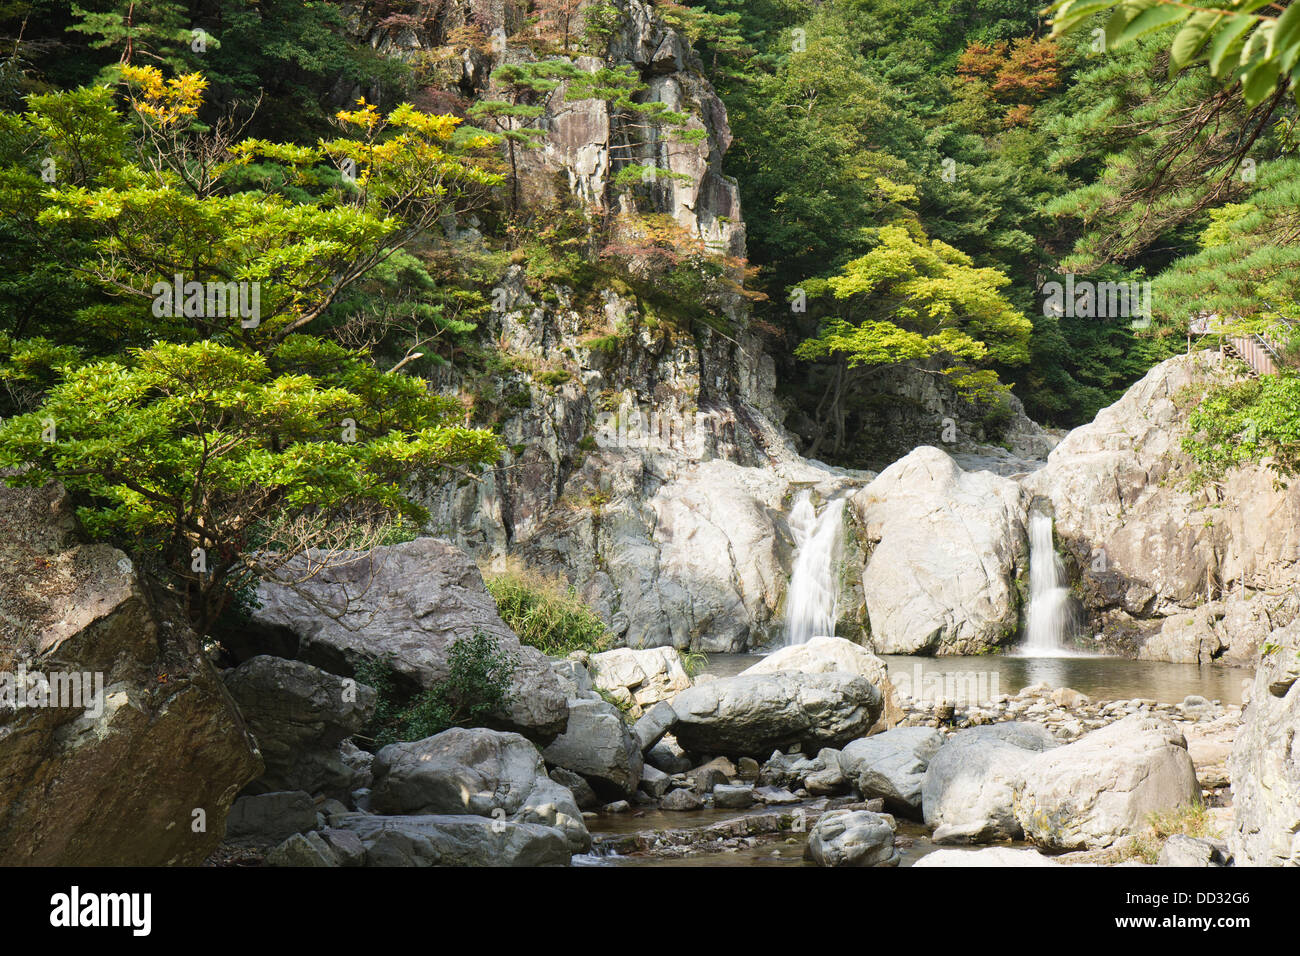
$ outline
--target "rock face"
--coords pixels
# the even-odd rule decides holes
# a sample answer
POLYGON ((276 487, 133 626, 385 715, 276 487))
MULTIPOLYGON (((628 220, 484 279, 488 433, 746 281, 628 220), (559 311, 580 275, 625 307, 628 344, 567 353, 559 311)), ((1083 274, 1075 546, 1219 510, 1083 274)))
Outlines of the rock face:
POLYGON ((798 743, 807 751, 844 743, 866 732, 880 715, 882 703, 879 691, 862 677, 840 671, 819 674, 781 673, 744 675, 701 683, 677 695, 671 703, 678 718, 672 733, 686 751, 733 756, 762 756, 798 743))
POLYGON ((307 664, 263 655, 252 658, 222 676, 258 743, 267 771, 247 789, 252 793, 298 790, 347 800, 353 790, 362 785, 362 774, 343 759, 339 744, 364 728, 374 711, 377 697, 373 689, 333 675, 307 664))
POLYGON ((568 722, 565 732, 544 749, 543 754, 547 762, 582 775, 598 792, 629 797, 635 793, 640 779, 643 763, 641 748, 629 730, 617 708, 602 699, 570 700, 568 722))
POLYGON ((882 715, 876 729, 884 730, 897 724, 904 716, 896 689, 888 676, 886 663, 866 648, 843 638, 827 636, 814 636, 804 643, 787 646, 775 651, 741 673, 748 674, 774 673, 780 671, 794 671, 806 673, 823 673, 833 671, 853 673, 866 679, 881 691, 883 702, 882 715))
POLYGON ((1020 837, 1023 829, 1015 814, 1014 795, 1022 784, 1026 768, 1034 756, 1054 746, 1055 742, 1044 728, 1036 724, 1012 722, 969 729, 954 734, 931 759, 921 786, 923 816, 926 825, 934 829, 933 838, 935 843, 981 843, 1020 837))
POLYGON ((924 727, 899 727, 881 734, 853 741, 842 749, 839 760, 843 772, 864 799, 883 798, 889 811, 918 819, 922 814, 922 783, 931 760, 944 744, 944 735, 937 730, 924 727))
POLYGON ((380 816, 362 813, 338 814, 333 820, 336 827, 356 834, 365 849, 365 865, 374 867, 479 866, 561 866, 569 864, 571 850, 563 834, 554 827, 467 815, 380 816))
POLYGON ((971 654, 1011 641, 1016 635, 1019 617, 1018 576, 1027 569, 1024 494, 1015 482, 984 472, 966 473, 940 449, 922 446, 892 465, 851 499, 871 551, 862 579, 872 647, 881 653, 971 654))
POLYGON ((24 667, 29 675, 86 674, 81 707, 21 706, 14 683, 0 690, 0 865, 196 865, 210 854, 224 831, 226 814, 237 793, 262 771, 262 762, 235 707, 192 632, 149 600, 128 557, 110 546, 83 544, 77 536, 73 508, 58 485, 38 489, 0 489, 0 672, 24 667), (205 826, 194 832, 199 809, 205 826))
POLYGON ((572 851, 581 852, 590 847, 590 839, 573 794, 548 776, 541 755, 530 741, 518 734, 502 733, 482 728, 454 728, 424 740, 388 745, 376 755, 369 809, 379 815, 471 814, 491 818, 491 822, 536 825, 557 831, 572 851))
POLYGON ((679 655, 672 647, 638 650, 622 648, 591 655, 588 665, 595 687, 610 692, 621 689, 640 707, 647 707, 668 698, 689 687, 691 682, 682 666, 679 655))
POLYGON ((1219 485, 1192 492, 1186 482, 1196 466, 1180 449, 1189 413, 1210 385, 1231 379, 1231 370, 1204 352, 1172 358, 1153 368, 1116 403, 1100 412, 1094 422, 1073 430, 1050 455, 1046 466, 1023 479, 1027 491, 1051 499, 1058 538, 1071 559, 1094 631, 1108 633, 1114 650, 1156 661, 1248 663, 1263 637, 1297 617, 1297 601, 1289 593, 1300 578, 1300 485, 1275 490, 1269 470, 1253 466, 1235 469, 1219 485))
POLYGON ((333 673, 350 674, 364 660, 388 661, 396 672, 421 687, 430 687, 448 675, 448 652, 455 641, 481 633, 495 638, 498 650, 516 659, 506 711, 498 716, 503 725, 544 740, 562 731, 568 715, 565 694, 548 659, 537 649, 522 644, 500 618, 478 570, 463 551, 441 540, 421 538, 401 544, 379 547, 341 563, 334 563, 297 588, 265 583, 258 588, 259 608, 253 622, 262 628, 287 630, 297 636, 299 658, 333 673))
POLYGON ((1248 704, 1228 762, 1232 784, 1234 821, 1229 843, 1238 865, 1300 865, 1300 750, 1294 743, 1300 731, 1300 622, 1274 633, 1261 657, 1248 704))
POLYGON ((894 834, 887 818, 879 814, 866 811, 835 810, 823 814, 810 830, 804 857, 823 866, 896 866, 901 858, 894 845, 894 834))
POLYGON ((1027 837, 1048 851, 1103 848, 1144 827, 1150 814, 1193 804, 1201 798, 1195 771, 1182 734, 1169 721, 1137 714, 1095 731, 1074 742, 1039 755, 1029 763, 1015 800, 1015 813, 1027 837))

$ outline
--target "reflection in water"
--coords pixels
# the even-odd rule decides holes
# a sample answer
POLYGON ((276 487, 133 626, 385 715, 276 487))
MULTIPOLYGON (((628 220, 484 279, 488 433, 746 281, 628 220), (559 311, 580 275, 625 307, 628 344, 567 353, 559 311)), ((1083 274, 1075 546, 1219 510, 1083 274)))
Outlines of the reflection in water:
MULTIPOLYGON (((1023 657, 996 655, 965 657, 927 657, 885 655, 892 681, 902 690, 933 688, 941 684, 945 689, 943 694, 960 702, 983 701, 1000 693, 1014 695, 1028 685, 1044 682, 1054 687, 1070 687, 1098 700, 1143 698, 1175 704, 1192 694, 1229 704, 1240 704, 1243 680, 1252 679, 1251 670, 1219 666, 1139 661, 1100 656, 1072 657, 1023 657)), ((736 675, 761 659, 761 654, 710 654, 704 672, 719 678, 736 675)))

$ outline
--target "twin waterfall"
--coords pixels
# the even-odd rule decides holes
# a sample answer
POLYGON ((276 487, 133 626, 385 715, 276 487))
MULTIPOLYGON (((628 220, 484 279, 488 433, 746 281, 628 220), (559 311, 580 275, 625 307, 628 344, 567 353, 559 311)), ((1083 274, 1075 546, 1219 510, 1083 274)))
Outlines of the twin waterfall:
POLYGON ((1071 654, 1065 643, 1075 626, 1071 595, 1068 589, 1065 570, 1054 548, 1052 517, 1047 513, 1031 512, 1029 519, 1029 603, 1026 620, 1024 641, 1018 652, 1026 656, 1061 656, 1071 654))
MULTIPOLYGON (((838 614, 839 570, 844 544, 843 517, 844 499, 829 500, 818 514, 809 491, 803 490, 794 501, 788 521, 795 544, 793 569, 787 596, 786 621, 786 644, 802 644, 814 636, 833 635, 838 614)), ((1036 511, 1029 515, 1029 597, 1024 640, 1016 652, 1027 657, 1073 656, 1067 644, 1076 626, 1072 597, 1068 589, 1065 569, 1054 548, 1052 516, 1036 511)))
POLYGON ((843 498, 827 502, 819 515, 813 505, 810 491, 804 490, 796 497, 788 521, 795 544, 793 570, 787 596, 787 644, 801 644, 815 636, 834 635, 838 609, 839 577, 837 573, 843 550, 843 498))

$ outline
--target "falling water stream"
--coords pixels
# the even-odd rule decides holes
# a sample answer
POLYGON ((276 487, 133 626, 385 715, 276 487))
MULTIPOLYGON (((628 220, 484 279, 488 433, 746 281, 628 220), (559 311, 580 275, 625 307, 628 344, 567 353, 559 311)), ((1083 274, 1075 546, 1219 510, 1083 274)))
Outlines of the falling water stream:
POLYGON ((787 599, 787 644, 801 644, 815 636, 834 635, 838 608, 838 568, 843 548, 843 499, 829 500, 818 515, 812 502, 811 493, 805 490, 798 495, 792 507, 788 521, 795 544, 793 568, 787 599))
POLYGON ((1047 513, 1031 512, 1029 519, 1029 591, 1029 603, 1025 628, 1025 637, 1019 652, 1026 656, 1063 656, 1073 654, 1067 644, 1075 627, 1072 599, 1067 584, 1065 570, 1054 546, 1052 517, 1047 513))

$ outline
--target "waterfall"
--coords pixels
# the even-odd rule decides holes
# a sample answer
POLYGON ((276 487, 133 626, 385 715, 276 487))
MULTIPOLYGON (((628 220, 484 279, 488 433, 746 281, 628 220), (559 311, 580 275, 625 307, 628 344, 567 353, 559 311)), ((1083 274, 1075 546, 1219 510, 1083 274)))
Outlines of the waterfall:
POLYGON ((838 608, 839 582, 837 572, 843 549, 843 499, 832 500, 825 504, 820 514, 816 513, 809 490, 800 492, 793 505, 788 521, 795 544, 793 569, 787 596, 787 644, 801 644, 815 636, 834 635, 838 608))
POLYGON ((1056 656, 1069 653, 1066 641, 1073 631, 1075 624, 1071 597, 1067 586, 1065 570, 1054 548, 1052 517, 1047 513, 1031 512, 1029 519, 1029 590, 1029 602, 1022 653, 1029 656, 1056 656))

